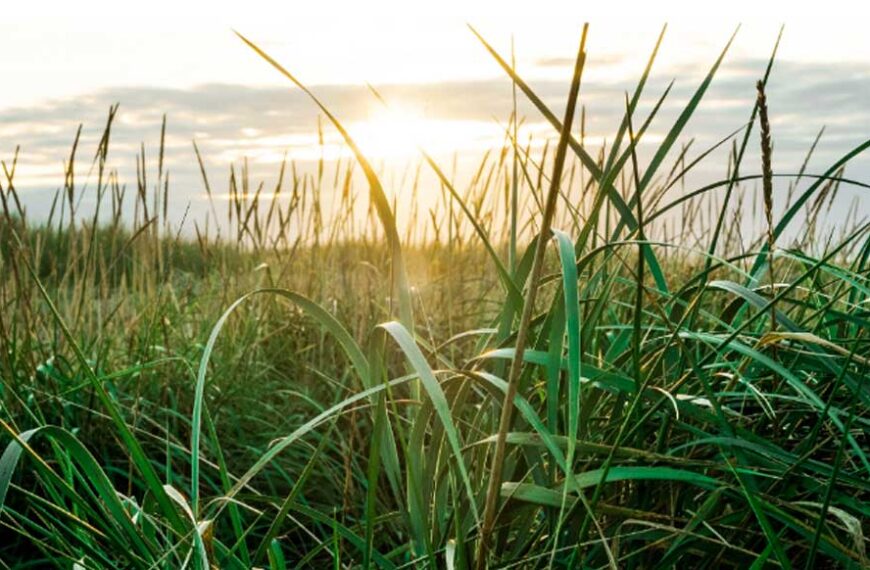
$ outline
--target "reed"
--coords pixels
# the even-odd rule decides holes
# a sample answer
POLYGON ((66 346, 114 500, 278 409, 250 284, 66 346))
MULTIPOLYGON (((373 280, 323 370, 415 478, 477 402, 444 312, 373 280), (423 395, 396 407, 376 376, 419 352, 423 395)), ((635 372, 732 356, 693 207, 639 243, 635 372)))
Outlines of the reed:
MULTIPOLYGON (((764 82, 759 80, 757 84, 759 119, 761 139, 761 156, 764 211, 767 228, 767 237, 768 273, 771 291, 771 296, 775 295, 774 250, 775 245, 773 203, 773 176, 771 163, 772 159, 771 131, 764 82)), ((776 310, 774 305, 771 305, 771 330, 776 329, 776 310)))

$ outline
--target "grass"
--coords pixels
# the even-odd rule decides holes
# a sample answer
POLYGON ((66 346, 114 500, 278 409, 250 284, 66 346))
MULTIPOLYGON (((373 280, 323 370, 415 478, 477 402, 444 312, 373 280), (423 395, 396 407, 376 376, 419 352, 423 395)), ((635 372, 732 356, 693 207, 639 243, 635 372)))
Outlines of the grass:
POLYGON ((168 222, 168 177, 159 151, 156 181, 147 182, 144 147, 136 187, 128 192, 107 167, 114 107, 94 160, 98 212, 79 212, 82 185, 71 167, 46 220, 28 220, 15 187, 15 160, 4 164, 0 253, 0 435, 5 450, 0 458, 0 567, 173 568, 404 567, 865 567, 870 490, 867 313, 870 225, 857 218, 825 233, 824 214, 843 184, 868 188, 843 174, 848 161, 870 147, 866 141, 819 174, 777 172, 765 94, 775 58, 762 76, 750 121, 712 147, 692 154, 677 144, 727 53, 727 46, 670 126, 657 115, 671 88, 654 98, 648 115, 638 116, 664 29, 609 145, 597 153, 584 145, 583 41, 561 121, 503 57, 479 35, 483 46, 558 135, 555 150, 536 153, 516 139, 521 118, 514 109, 500 154, 488 155, 467 188, 454 181, 423 148, 420 165, 436 176, 438 205, 401 223, 382 183, 383 174, 368 161, 336 114, 255 43, 241 39, 309 97, 355 155, 354 163, 320 164, 314 176, 285 163, 272 192, 248 179, 246 168, 232 171, 225 216, 202 168, 210 214, 186 234, 168 222), (731 145, 726 177, 698 189, 688 185, 692 168, 731 145), (651 125, 667 133, 648 155, 639 148, 651 125), (744 156, 762 155, 763 172, 744 172, 744 156), (746 216, 764 220, 755 237, 745 235, 746 216), (370 208, 357 195, 360 182, 368 191, 370 208), (790 244, 785 230, 803 229, 790 244))

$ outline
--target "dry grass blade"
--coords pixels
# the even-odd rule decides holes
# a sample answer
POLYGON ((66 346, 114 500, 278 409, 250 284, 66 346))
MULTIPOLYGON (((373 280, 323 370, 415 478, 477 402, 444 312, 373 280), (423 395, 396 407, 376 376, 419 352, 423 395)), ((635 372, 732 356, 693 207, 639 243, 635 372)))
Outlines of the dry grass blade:
POLYGON ((512 403, 517 393, 520 375, 523 367, 523 357, 529 332, 537 294, 538 284, 542 272, 544 254, 549 241, 550 227, 554 216, 570 134, 574 117, 586 55, 585 46, 589 24, 585 24, 583 29, 558 146, 551 178, 551 185, 547 195, 541 227, 541 234, 536 242, 531 274, 528 281, 526 297, 516 338, 516 352, 510 367, 507 390, 502 401, 501 412, 485 502, 483 523, 479 545, 477 567, 481 569, 487 566, 489 541, 495 522, 498 498, 500 490, 506 443, 506 438, 511 426, 513 411, 512 403))

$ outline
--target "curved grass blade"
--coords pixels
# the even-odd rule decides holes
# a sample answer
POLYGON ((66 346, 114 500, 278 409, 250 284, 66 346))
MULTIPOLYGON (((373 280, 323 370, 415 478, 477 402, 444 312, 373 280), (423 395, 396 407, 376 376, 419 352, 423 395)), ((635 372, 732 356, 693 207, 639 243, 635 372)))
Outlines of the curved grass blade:
POLYGON ((449 405, 445 395, 433 372, 419 348, 413 340, 405 327, 400 323, 393 321, 378 326, 393 338, 402 350, 421 381, 444 428, 460 473, 461 478, 467 494, 475 521, 480 524, 478 511, 474 492, 462 454, 462 447, 458 436, 458 432, 452 418, 449 405))
POLYGON ((380 182, 374 170, 353 139, 341 123, 313 93, 293 75, 275 60, 243 35, 236 32, 238 37, 274 68, 292 82, 307 95, 324 114, 338 131, 362 168, 370 188, 370 196, 383 225, 391 251, 393 266, 393 286, 399 297, 399 317, 408 330, 414 331, 412 299, 399 237, 392 208, 380 182))
POLYGON ((255 295, 268 294, 274 295, 287 299, 301 308, 336 338, 357 372, 363 387, 369 388, 371 383, 368 362, 359 346, 338 320, 317 304, 303 296, 284 289, 267 288, 257 290, 242 296, 226 309, 212 329, 201 358, 196 380, 191 432, 191 505, 194 513, 199 514, 199 476, 201 425, 204 403, 205 381, 208 370, 208 364, 218 337, 226 321, 236 308, 255 295))
MULTIPOLYGON (((641 466, 635 467, 613 466, 608 471, 604 483, 631 480, 681 482, 691 484, 706 490, 714 490, 722 486, 722 482, 717 479, 695 472, 667 467, 653 467, 641 466)), ((559 507, 562 503, 562 490, 543 487, 534 484, 506 482, 502 484, 502 497, 553 507, 559 507)), ((593 488, 599 485, 603 473, 603 469, 594 469, 574 476, 572 485, 567 485, 573 489, 593 488)))

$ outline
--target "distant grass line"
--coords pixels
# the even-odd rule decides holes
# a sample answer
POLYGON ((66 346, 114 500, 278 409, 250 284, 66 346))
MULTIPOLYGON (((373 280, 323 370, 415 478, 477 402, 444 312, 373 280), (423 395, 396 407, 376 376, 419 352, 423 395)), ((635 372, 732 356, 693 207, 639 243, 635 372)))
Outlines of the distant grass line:
MULTIPOLYGON (((306 175, 285 162, 272 189, 251 179, 246 166, 230 169, 228 203, 218 203, 195 144, 209 206, 205 219, 185 219, 189 233, 169 222, 169 175, 164 163, 165 121, 153 180, 143 150, 137 159, 138 183, 128 191, 106 165, 117 106, 112 108, 86 185, 73 167, 79 139, 71 149, 68 172, 45 219, 29 219, 15 185, 16 154, 0 179, 0 566, 87 568, 573 568, 866 567, 870 509, 870 304, 870 225, 861 211, 844 220, 825 219, 842 186, 869 187, 844 175, 847 162, 870 147, 863 142, 820 174, 778 171, 765 94, 776 91, 772 56, 749 122, 709 148, 690 152, 679 140, 727 54, 727 46, 670 126, 657 113, 671 89, 651 98, 644 91, 664 35, 663 30, 634 90, 625 94, 625 114, 610 145, 596 153, 584 146, 585 112, 579 72, 587 54, 582 46, 565 119, 559 120, 511 64, 478 34, 484 48, 559 135, 559 145, 536 152, 516 138, 523 117, 510 116, 502 148, 484 158, 470 183, 459 183, 422 148, 419 169, 430 168, 438 183, 430 188, 415 174, 410 196, 436 191, 436 206, 426 212, 412 207, 402 227, 379 170, 370 165, 332 109, 307 92, 355 152, 356 160, 306 175), (721 180, 698 188, 688 178, 694 167, 728 144, 733 149, 721 180), (651 125, 669 134, 646 161, 637 149, 651 125), (766 154, 763 172, 747 172, 741 161, 751 152, 766 154), (757 113, 765 144, 749 145, 757 113), (80 208, 85 191, 96 195, 97 212, 80 208), (784 228, 800 224, 805 231, 789 243, 784 228), (353 172, 363 168, 369 205, 353 172), (747 218, 761 223, 747 236, 747 218)), ((303 84, 247 38, 257 54, 304 90, 303 84)))

